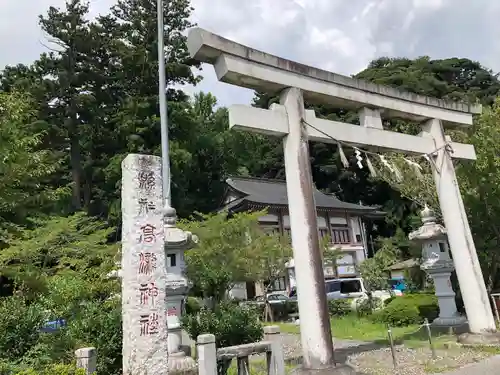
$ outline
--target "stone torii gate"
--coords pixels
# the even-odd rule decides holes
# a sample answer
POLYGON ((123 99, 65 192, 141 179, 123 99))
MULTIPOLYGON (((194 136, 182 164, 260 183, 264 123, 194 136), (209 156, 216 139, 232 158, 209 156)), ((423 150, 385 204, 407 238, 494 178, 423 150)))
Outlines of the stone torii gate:
POLYGON ((495 332, 495 325, 474 244, 456 178, 452 158, 475 160, 476 156, 473 145, 454 143, 444 134, 443 126, 471 126, 473 114, 481 113, 481 106, 440 100, 350 78, 280 58, 231 41, 199 28, 193 28, 189 32, 188 45, 191 56, 198 61, 212 64, 220 81, 272 94, 280 94, 280 104, 274 105, 268 110, 236 105, 229 108, 230 127, 284 138, 284 154, 292 238, 298 288, 298 300, 300 315, 301 341, 306 369, 330 368, 334 361, 330 327, 326 306, 324 279, 318 240, 317 222, 308 149, 308 140, 333 143, 337 140, 382 151, 396 151, 415 155, 430 154, 438 168, 433 172, 444 222, 449 234, 449 241, 468 318, 471 333, 495 332), (314 111, 304 110, 304 98, 307 102, 358 110, 360 117, 360 126, 315 118, 314 111), (415 136, 384 130, 381 119, 400 118, 422 123, 422 134, 415 136))

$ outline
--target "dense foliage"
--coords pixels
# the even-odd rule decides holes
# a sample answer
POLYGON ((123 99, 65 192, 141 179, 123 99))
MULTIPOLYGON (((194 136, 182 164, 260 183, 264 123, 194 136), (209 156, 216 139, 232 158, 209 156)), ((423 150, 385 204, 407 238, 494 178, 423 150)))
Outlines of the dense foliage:
POLYGON ((243 306, 239 306, 230 302, 226 302, 221 304, 215 309, 202 308, 197 314, 186 314, 183 318, 183 325, 192 339, 196 339, 197 335, 208 333, 214 334, 216 338, 216 343, 217 347, 224 347, 260 341, 263 335, 263 328, 254 309, 243 306))
MULTIPOLYGON (((40 24, 47 37, 47 51, 31 64, 5 67, 0 73, 0 314, 0 374, 71 374, 74 348, 95 345, 99 354, 98 373, 113 375, 121 373, 121 317, 117 283, 106 278, 116 259, 120 237, 120 163, 129 152, 160 155, 160 129, 157 93, 156 2, 152 0, 118 0, 109 12, 90 20, 88 4, 82 0, 68 0, 62 9, 51 7, 40 18, 40 24), (40 330, 47 320, 63 318, 68 324, 56 333, 45 333, 40 330)), ((227 176, 284 177, 282 141, 229 130, 227 110, 216 105, 216 98, 207 93, 190 97, 181 89, 184 84, 196 84, 201 78, 196 75, 196 64, 188 58, 185 35, 192 9, 188 0, 171 0, 165 4, 165 37, 168 42, 167 75, 173 204, 183 219, 201 211, 201 215, 184 225, 201 237, 200 247, 187 255, 187 271, 194 284, 193 293, 220 301, 234 282, 277 277, 290 253, 289 240, 258 232, 255 213, 232 217, 210 214, 219 207, 227 176)), ((460 165, 458 173, 477 248, 490 289, 498 284, 498 253, 499 233, 495 225, 500 207, 498 174, 500 138, 500 103, 494 104, 500 88, 498 77, 475 61, 459 58, 433 60, 428 57, 413 59, 383 57, 372 62, 356 77, 442 98, 477 101, 489 106, 469 133, 455 131, 451 136, 474 143, 478 154, 478 162, 460 165)), ((375 180, 364 170, 358 170, 352 152, 345 150, 353 168, 343 168, 335 146, 316 143, 310 145, 313 176, 317 187, 346 201, 380 206, 387 214, 385 221, 367 222, 371 259, 360 270, 374 289, 386 280, 386 267, 396 261, 416 256, 420 253, 407 242, 407 233, 420 224, 415 214, 422 204, 437 205, 427 170, 422 179, 407 174, 403 183, 383 174, 375 180)), ((233 343, 227 336, 245 326, 251 327, 239 341, 258 338, 262 331, 252 312, 237 307, 203 310, 193 303, 192 312, 202 314, 203 320, 189 321, 191 334, 212 329, 220 335, 220 345, 233 343), (235 323, 230 327, 215 324, 225 318, 235 323)), ((314 107, 318 116, 357 124, 357 114, 339 108, 314 107)), ((397 315, 417 320, 414 305, 398 307, 391 302, 393 313, 385 321, 398 322, 397 315)), ((416 132, 416 125, 394 120, 386 125, 393 129, 416 132)), ((277 98, 256 93, 254 105, 264 107, 277 98)), ((339 253, 324 253, 325 261, 334 262, 339 253)), ((335 314, 343 314, 343 307, 335 306, 335 314)))
POLYGON ((424 319, 433 320, 439 316, 439 308, 437 298, 435 295, 425 294, 411 294, 395 298, 383 309, 375 313, 372 317, 375 320, 393 326, 405 326, 422 323, 424 319))
POLYGON ((259 225, 258 218, 265 214, 264 210, 250 213, 239 213, 227 218, 227 213, 201 215, 200 220, 194 220, 181 223, 181 226, 197 235, 199 239, 199 244, 195 250, 186 253, 186 275, 193 283, 196 288, 192 291, 204 298, 213 298, 216 303, 225 299, 229 291, 237 282, 258 281, 262 280, 272 282, 283 274, 286 265, 292 254, 289 240, 283 236, 267 234, 259 225))
POLYGON ((351 305, 351 301, 348 299, 336 299, 334 300, 329 300, 328 303, 328 309, 330 316, 335 316, 340 317, 345 316, 351 313, 352 311, 351 305))

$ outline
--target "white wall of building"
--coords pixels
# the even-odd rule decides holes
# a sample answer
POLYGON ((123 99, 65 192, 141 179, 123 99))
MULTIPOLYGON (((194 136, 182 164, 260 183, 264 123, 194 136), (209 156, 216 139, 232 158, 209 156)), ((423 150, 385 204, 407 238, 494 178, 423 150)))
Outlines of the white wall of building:
POLYGON ((234 285, 234 286, 228 293, 229 298, 236 299, 241 299, 246 300, 247 296, 246 283, 242 282, 244 283, 238 283, 234 285))

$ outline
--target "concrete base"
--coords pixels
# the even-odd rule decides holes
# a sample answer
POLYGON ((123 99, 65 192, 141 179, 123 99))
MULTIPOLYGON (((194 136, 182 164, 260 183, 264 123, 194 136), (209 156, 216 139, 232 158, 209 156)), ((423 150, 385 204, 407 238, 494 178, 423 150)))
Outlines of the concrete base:
POLYGON ((458 336, 458 342, 464 345, 479 346, 500 346, 500 332, 486 332, 484 333, 465 333, 458 336))
POLYGON ((456 316, 458 317, 446 318, 438 318, 434 320, 431 324, 431 328, 432 332, 444 334, 455 335, 460 335, 469 332, 469 328, 468 323, 466 318, 462 316, 456 316))
POLYGON ((439 317, 434 320, 431 324, 433 326, 439 326, 450 327, 461 326, 467 324, 467 320, 465 317, 461 316, 457 316, 453 317, 439 317))
POLYGON ((438 334, 453 335, 457 336, 466 333, 470 332, 469 328, 468 323, 464 323, 466 324, 449 326, 443 325, 432 325, 431 323, 431 330, 433 334, 438 334))
POLYGON ((188 356, 186 356, 184 352, 177 352, 169 354, 168 361, 168 366, 169 374, 198 375, 198 367, 195 360, 188 356))
POLYGON ((291 371, 290 375, 362 375, 352 367, 346 364, 338 364, 334 367, 321 369, 307 369, 301 366, 296 368, 291 371))
POLYGON ((191 357, 192 357, 192 350, 191 346, 187 345, 181 345, 180 344, 179 351, 183 352, 186 356, 191 357))

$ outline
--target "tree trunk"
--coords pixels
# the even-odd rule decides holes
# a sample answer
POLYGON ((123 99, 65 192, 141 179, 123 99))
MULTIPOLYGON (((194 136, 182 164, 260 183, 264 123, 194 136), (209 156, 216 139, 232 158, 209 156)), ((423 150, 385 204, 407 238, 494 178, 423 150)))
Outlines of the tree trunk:
POLYGON ((72 203, 73 209, 77 211, 81 209, 81 196, 82 176, 81 159, 80 146, 77 134, 77 128, 76 124, 72 118, 72 123, 70 127, 71 131, 70 138, 70 158, 72 178, 73 182, 72 189, 72 203))
POLYGON ((89 215, 93 216, 95 211, 95 207, 91 207, 92 197, 92 167, 93 161, 92 154, 92 150, 91 150, 88 162, 88 166, 89 167, 85 168, 84 175, 85 180, 83 188, 83 203, 84 207, 89 215))
MULTIPOLYGON (((74 42, 71 42, 68 51, 68 83, 67 92, 69 100, 69 105, 67 118, 68 122, 67 127, 68 135, 70 146, 70 161, 73 184, 72 189, 72 208, 76 211, 81 210, 81 206, 82 190, 81 192, 83 173, 82 168, 81 153, 79 139, 78 114, 76 99, 78 93, 75 87, 75 61, 74 42)), ((76 33, 76 25, 73 25, 72 33, 76 33)))

